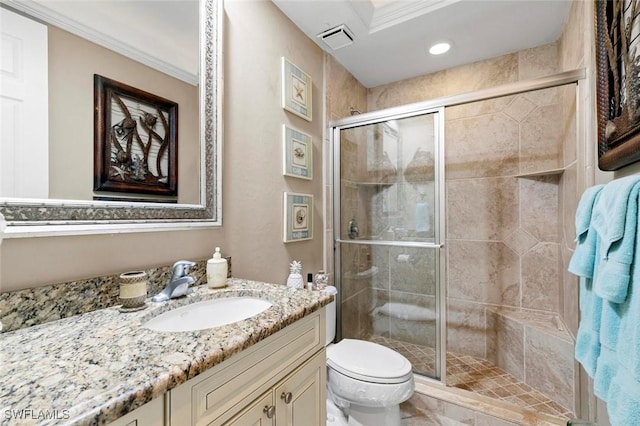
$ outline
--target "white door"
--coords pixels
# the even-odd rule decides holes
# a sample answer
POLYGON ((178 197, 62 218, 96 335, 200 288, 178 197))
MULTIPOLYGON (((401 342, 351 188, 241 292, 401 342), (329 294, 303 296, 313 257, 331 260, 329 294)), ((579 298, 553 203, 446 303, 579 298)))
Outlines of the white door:
POLYGON ((48 76, 47 27, 44 25, 0 7, 0 197, 41 198, 48 198, 48 76))

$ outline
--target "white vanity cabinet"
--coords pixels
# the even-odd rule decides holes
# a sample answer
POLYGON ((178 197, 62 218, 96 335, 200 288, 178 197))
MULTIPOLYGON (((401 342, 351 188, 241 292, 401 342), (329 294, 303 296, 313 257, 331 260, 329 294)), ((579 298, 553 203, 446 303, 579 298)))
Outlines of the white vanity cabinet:
POLYGON ((110 426, 165 426, 165 397, 160 397, 151 401, 120 418, 111 423, 110 426))
POLYGON ((251 426, 255 425, 296 426, 314 426, 326 424, 325 411, 325 376, 326 372, 325 361, 325 351, 323 350, 298 369, 281 381, 278 385, 259 397, 247 407, 228 421, 223 423, 226 426, 251 426))
POLYGON ((326 402, 325 309, 322 308, 278 332, 170 391, 167 395, 167 406, 169 410, 169 424, 173 426, 196 425, 267 425, 320 426, 326 423, 326 402))

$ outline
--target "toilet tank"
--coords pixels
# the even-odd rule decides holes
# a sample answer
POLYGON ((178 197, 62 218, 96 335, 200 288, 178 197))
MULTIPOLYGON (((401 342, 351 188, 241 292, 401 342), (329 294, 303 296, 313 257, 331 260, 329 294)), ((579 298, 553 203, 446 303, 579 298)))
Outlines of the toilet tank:
POLYGON ((325 307, 326 311, 326 339, 325 346, 333 342, 336 332, 336 311, 337 291, 336 287, 332 286, 327 286, 323 291, 324 294, 329 294, 334 296, 334 301, 329 304, 325 307))

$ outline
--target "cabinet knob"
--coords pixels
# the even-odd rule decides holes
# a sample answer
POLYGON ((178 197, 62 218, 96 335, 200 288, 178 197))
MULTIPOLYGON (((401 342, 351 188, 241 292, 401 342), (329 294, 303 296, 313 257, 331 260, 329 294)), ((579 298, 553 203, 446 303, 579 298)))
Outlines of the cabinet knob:
POLYGON ((281 395, 281 399, 284 400, 285 403, 288 404, 292 401, 292 393, 290 392, 284 393, 284 391, 281 395))
POLYGON ((274 406, 265 406, 263 410, 263 411, 269 419, 273 418, 275 415, 276 411, 276 407, 274 406))

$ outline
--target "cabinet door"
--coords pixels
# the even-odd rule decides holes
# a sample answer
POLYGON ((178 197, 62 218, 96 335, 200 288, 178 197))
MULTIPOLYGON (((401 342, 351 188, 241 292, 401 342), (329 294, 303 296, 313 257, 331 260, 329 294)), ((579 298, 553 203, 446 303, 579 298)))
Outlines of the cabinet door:
POLYGON ((324 426, 326 422, 326 356, 324 348, 284 380, 274 389, 274 396, 276 400, 277 426, 324 426))
POLYGON ((164 397, 159 397, 136 409, 111 423, 110 426, 164 426, 165 422, 164 397))
POLYGON ((276 408, 273 404, 273 395, 271 391, 269 391, 257 399, 251 404, 231 419, 223 424, 225 426, 271 426, 275 425, 276 413, 276 408))

